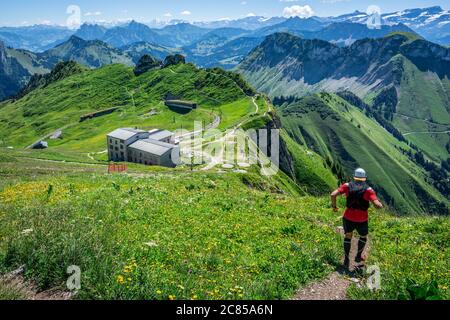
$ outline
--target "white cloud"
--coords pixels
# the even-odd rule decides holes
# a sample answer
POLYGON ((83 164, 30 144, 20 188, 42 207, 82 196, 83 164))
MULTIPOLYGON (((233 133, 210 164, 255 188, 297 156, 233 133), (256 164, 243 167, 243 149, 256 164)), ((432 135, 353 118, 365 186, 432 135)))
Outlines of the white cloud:
POLYGON ((257 15, 253 13, 249 13, 248 12, 247 17, 254 17, 257 15))
POLYGON ((284 8, 283 12, 283 16, 288 17, 297 17, 306 18, 310 17, 314 15, 314 12, 312 8, 308 5, 303 6, 295 5, 293 6, 284 8))
POLYGON ((280 0, 280 2, 297 2, 300 0, 280 0))
POLYGON ((192 14, 190 11, 186 10, 186 11, 181 12, 181 15, 188 16, 192 14))
POLYGON ((322 0, 321 2, 325 4, 334 4, 344 2, 349 2, 352 0, 322 0))
POLYGON ((168 12, 169 13, 165 13, 164 16, 164 17, 169 18, 173 17, 173 15, 172 14, 168 12))
POLYGON ((99 16, 103 14, 99 11, 95 12, 88 12, 84 14, 84 15, 88 17, 89 16, 99 16))

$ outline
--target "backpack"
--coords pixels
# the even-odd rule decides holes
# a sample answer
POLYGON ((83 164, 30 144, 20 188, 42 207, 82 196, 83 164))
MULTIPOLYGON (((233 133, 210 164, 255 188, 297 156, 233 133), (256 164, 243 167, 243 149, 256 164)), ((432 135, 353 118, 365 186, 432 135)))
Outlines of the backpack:
POLYGON ((347 198, 347 208, 359 210, 366 211, 370 208, 370 202, 365 200, 364 197, 365 192, 370 188, 366 183, 362 183, 352 182, 350 183, 349 184, 349 194, 347 198))

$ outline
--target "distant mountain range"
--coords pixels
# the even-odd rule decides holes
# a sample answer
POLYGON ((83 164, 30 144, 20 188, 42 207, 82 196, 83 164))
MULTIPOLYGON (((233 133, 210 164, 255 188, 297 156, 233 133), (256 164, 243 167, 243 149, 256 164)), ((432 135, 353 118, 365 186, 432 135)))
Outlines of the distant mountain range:
MULTIPOLYGON (((221 28, 210 30, 187 24, 180 24, 173 26, 168 26, 156 32, 144 25, 136 22, 132 22, 125 26, 109 29, 96 25, 84 25, 72 36, 67 40, 46 51, 34 53, 30 51, 21 49, 3 48, 3 56, 8 57, 10 62, 1 66, 3 75, 10 74, 8 83, 3 84, 2 99, 18 91, 34 73, 42 74, 50 71, 57 62, 73 60, 90 68, 96 68, 106 64, 117 63, 128 65, 136 64, 142 55, 148 54, 160 60, 173 53, 181 53, 187 56, 187 61, 192 62, 202 67, 221 67, 227 69, 232 69, 244 59, 250 51, 262 42, 265 34, 271 32, 269 28, 253 31, 236 28, 221 28), (23 69, 12 72, 11 60, 23 69), (103 40, 96 40, 99 36, 103 40)), ((353 41, 368 36, 376 37, 386 35, 393 31, 412 31, 403 25, 385 26, 379 30, 370 30, 365 25, 353 23, 335 23, 317 31, 300 31, 305 24, 310 25, 307 19, 292 18, 279 25, 271 27, 273 31, 291 28, 293 34, 298 34, 305 38, 322 38, 342 45, 349 41, 353 41)))
POLYGON ((279 32, 287 32, 305 39, 321 39, 343 47, 365 38, 379 38, 395 32, 405 32, 439 40, 441 42, 450 43, 449 20, 449 13, 438 6, 424 9, 412 9, 390 14, 383 15, 384 25, 378 29, 368 28, 366 24, 367 14, 358 11, 353 13, 337 17, 314 17, 305 19, 297 18, 277 18, 249 17, 231 21, 226 20, 191 24, 179 21, 159 28, 151 28, 144 24, 133 21, 119 25, 111 26, 92 24, 84 24, 75 32, 62 27, 44 26, 22 27, 17 28, 5 27, 0 28, 0 41, 4 42, 2 48, 4 59, 0 69, 3 79, 10 79, 7 84, 4 80, 1 89, 3 98, 20 87, 35 73, 41 74, 48 72, 59 61, 73 60, 92 68, 111 63, 135 64, 143 54, 148 54, 160 60, 173 53, 185 54, 188 62, 192 62, 201 67, 219 67, 230 69, 235 67, 257 46, 269 35, 279 32))
POLYGON ((2 41, 9 47, 20 49, 24 49, 35 52, 41 52, 51 48, 67 39, 75 32, 64 27, 41 25, 35 25, 37 26, 21 27, 0 27, 0 41, 2 41))
MULTIPOLYGON (((240 29, 245 31, 247 37, 263 37, 278 32, 287 32, 299 35, 304 35, 309 38, 318 35, 310 32, 317 32, 329 26, 334 24, 328 32, 336 31, 341 25, 335 23, 347 22, 362 24, 366 24, 369 17, 365 12, 355 11, 355 12, 335 17, 312 17, 307 19, 278 17, 268 18, 258 16, 232 20, 224 20, 208 22, 197 22, 189 23, 182 21, 173 21, 163 24, 151 24, 151 26, 133 21, 116 25, 85 24, 81 26, 79 30, 73 31, 63 27, 42 25, 27 27, 0 27, 0 39, 8 46, 36 52, 41 52, 49 49, 67 40, 73 34, 85 40, 102 40, 117 48, 137 42, 143 42, 170 47, 180 47, 189 46, 199 41, 208 33, 216 29, 240 29)), ((431 7, 419 9, 411 9, 382 15, 383 28, 392 27, 397 24, 401 24, 430 41, 449 46, 450 30, 450 12, 439 7, 431 7)), ((362 31, 348 32, 339 30, 340 37, 336 36, 327 36, 326 40, 345 44, 364 37, 373 37, 375 30, 371 33, 362 31)))
MULTIPOLYGON (((383 24, 387 24, 389 25, 401 23, 407 26, 428 40, 438 43, 446 45, 450 44, 447 39, 450 35, 450 11, 444 9, 439 6, 432 6, 434 7, 410 9, 397 12, 382 14, 381 16, 383 24)), ((356 11, 355 13, 334 18, 323 19, 323 21, 341 22, 346 21, 350 22, 363 23, 367 21, 368 16, 365 12, 356 11)))

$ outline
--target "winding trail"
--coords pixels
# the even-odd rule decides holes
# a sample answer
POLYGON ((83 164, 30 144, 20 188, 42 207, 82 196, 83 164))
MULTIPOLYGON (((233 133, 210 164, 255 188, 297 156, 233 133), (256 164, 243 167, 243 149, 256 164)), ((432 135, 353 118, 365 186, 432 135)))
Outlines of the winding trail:
POLYGON ((108 150, 106 150, 99 152, 95 152, 89 153, 87 154, 88 158, 89 158, 94 161, 96 161, 96 159, 94 159, 93 155, 98 155, 108 153, 108 150))
POLYGON ((431 125, 437 125, 444 126, 448 126, 448 123, 444 124, 445 123, 439 123, 424 119, 412 116, 399 113, 393 113, 396 115, 400 117, 409 120, 407 119, 412 119, 427 123, 431 125))
POLYGON ((254 114, 258 114, 259 112, 259 107, 257 103, 256 102, 256 96, 253 96, 252 99, 252 101, 256 109, 256 112, 255 110, 254 114))
POLYGON ((446 134, 450 133, 450 130, 445 131, 431 132, 430 131, 416 132, 411 132, 403 134, 403 136, 406 136, 416 134, 446 134))
MULTIPOLYGON (((292 300, 347 300, 347 291, 352 284, 361 282, 361 280, 355 277, 341 266, 339 266, 336 270, 325 279, 311 283, 305 287, 301 288, 293 298, 292 300)), ((352 263, 350 269, 353 270, 357 267, 354 262, 357 253, 358 237, 353 237, 352 242, 352 248, 350 256, 352 263)), ((363 255, 367 257, 370 251, 370 238, 369 241, 363 255)), ((344 236, 343 231, 340 227, 337 232, 344 236)))

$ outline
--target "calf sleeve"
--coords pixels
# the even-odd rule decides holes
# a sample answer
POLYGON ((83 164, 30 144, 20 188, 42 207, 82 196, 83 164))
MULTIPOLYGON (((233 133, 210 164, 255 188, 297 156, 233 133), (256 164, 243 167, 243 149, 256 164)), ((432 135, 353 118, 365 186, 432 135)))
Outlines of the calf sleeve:
POLYGON ((358 247, 358 252, 356 258, 356 260, 360 260, 362 259, 362 255, 366 246, 367 242, 367 238, 365 237, 361 237, 359 238, 358 247))
POLYGON ((345 259, 349 259, 351 248, 352 243, 352 239, 349 239, 345 238, 344 241, 344 247, 345 255, 345 259))

